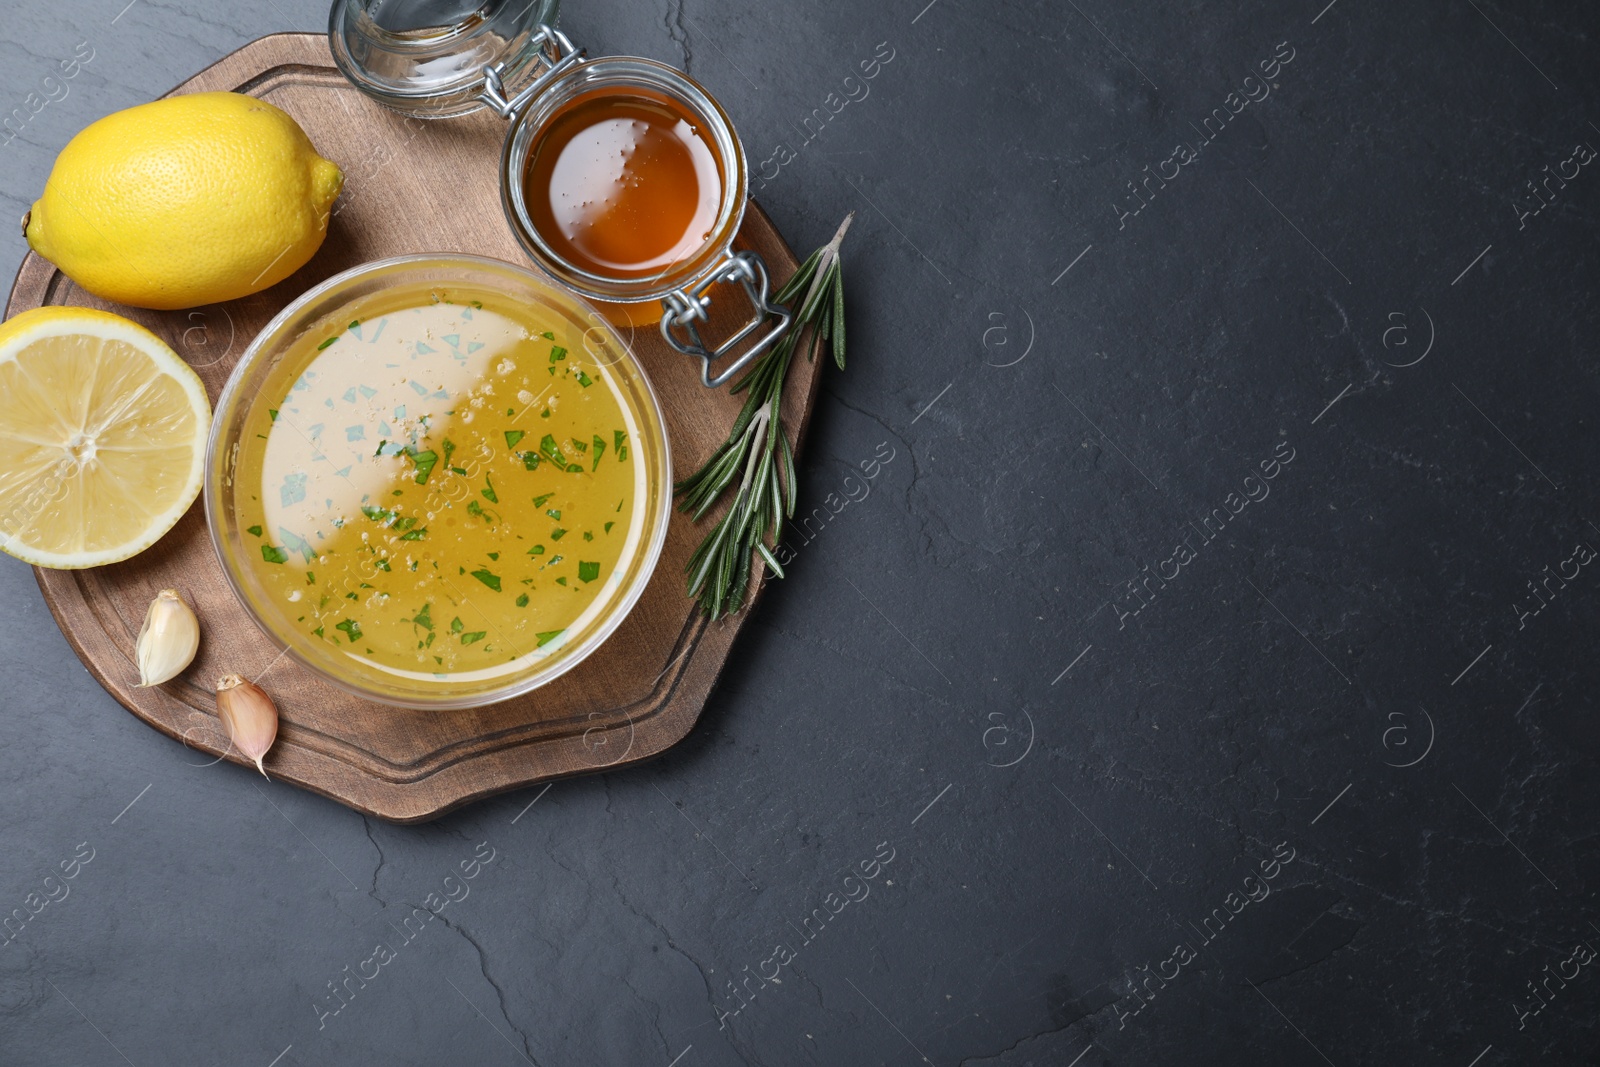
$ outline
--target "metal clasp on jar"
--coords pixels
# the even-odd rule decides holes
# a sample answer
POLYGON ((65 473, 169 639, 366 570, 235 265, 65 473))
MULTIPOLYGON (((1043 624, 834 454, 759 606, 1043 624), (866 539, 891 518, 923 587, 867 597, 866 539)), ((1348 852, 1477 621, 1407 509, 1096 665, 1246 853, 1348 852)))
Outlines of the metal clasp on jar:
POLYGON ((660 323, 661 334, 668 344, 681 353, 699 358, 702 363, 702 383, 708 387, 719 387, 764 353, 788 331, 793 316, 787 308, 771 303, 769 275, 763 260, 753 251, 732 254, 703 281, 688 290, 680 289, 662 299, 666 312, 660 323), (711 297, 706 294, 714 284, 740 282, 755 311, 755 316, 730 338, 713 350, 707 348, 699 330, 699 323, 707 321, 711 297), (769 331, 719 374, 712 375, 713 362, 732 353, 743 341, 761 328, 770 315, 778 319, 769 331))
POLYGON ((538 32, 528 42, 529 48, 542 58, 548 68, 532 82, 509 99, 505 94, 504 81, 507 64, 503 61, 484 69, 484 87, 479 98, 503 118, 512 119, 532 100, 584 59, 585 50, 576 46, 564 33, 547 25, 541 25, 538 32), (554 59, 550 56, 553 48, 554 59))

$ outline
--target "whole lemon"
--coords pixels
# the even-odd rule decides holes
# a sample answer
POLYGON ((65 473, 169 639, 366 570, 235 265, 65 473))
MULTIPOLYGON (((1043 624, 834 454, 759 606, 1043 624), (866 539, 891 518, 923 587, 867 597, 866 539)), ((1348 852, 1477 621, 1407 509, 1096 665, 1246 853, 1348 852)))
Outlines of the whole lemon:
POLYGON ((319 156, 306 134, 289 115, 260 99, 236 93, 208 92, 167 98, 112 114, 83 129, 58 155, 42 197, 33 205, 25 227, 28 244, 88 291, 109 301, 155 309, 181 309, 239 298, 275 285, 305 264, 324 242, 331 207, 344 182, 339 166, 319 156))

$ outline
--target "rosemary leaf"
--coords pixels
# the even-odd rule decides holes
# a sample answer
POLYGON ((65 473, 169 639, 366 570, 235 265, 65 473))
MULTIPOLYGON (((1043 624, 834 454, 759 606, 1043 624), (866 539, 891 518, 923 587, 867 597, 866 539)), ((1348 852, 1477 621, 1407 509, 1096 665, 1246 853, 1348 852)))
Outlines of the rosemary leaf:
POLYGON ((785 436, 782 441, 784 460, 784 475, 788 488, 785 497, 785 503, 784 514, 791 519, 794 514, 794 506, 797 495, 796 488, 798 483, 794 462, 793 452, 785 436))
MULTIPOLYGON (((780 540, 784 517, 783 508, 783 492, 780 484, 778 470, 775 464, 769 472, 771 483, 768 492, 770 499, 772 536, 775 544, 780 540)), ((779 577, 783 576, 780 568, 779 577)))
POLYGON ((830 318, 832 329, 831 346, 837 367, 842 372, 845 368, 846 353, 845 346, 845 319, 843 295, 842 261, 836 261, 835 278, 833 289, 832 312, 830 318))
POLYGON ((828 248, 824 247, 814 251, 800 267, 793 276, 779 291, 775 298, 775 302, 782 304, 789 301, 810 283, 818 263, 828 248))

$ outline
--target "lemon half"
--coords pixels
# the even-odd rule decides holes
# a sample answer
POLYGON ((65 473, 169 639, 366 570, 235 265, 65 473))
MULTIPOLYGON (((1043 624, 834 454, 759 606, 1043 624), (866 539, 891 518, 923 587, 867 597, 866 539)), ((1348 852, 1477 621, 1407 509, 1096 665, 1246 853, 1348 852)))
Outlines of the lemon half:
POLYGON ((77 569, 121 561, 149 547, 179 520, 200 492, 211 410, 200 377, 157 337, 135 323, 109 313, 74 307, 48 307, 25 312, 0 326, 0 508, 0 550, 40 567, 77 569))

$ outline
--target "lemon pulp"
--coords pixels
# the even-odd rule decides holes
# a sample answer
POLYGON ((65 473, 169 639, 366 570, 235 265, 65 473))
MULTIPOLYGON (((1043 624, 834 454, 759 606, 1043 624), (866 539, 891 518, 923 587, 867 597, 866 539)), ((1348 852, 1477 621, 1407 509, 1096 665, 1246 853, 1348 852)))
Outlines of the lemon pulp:
POLYGON ((76 308, 46 308, 25 313, 0 326, 0 443, 9 458, 0 467, 0 549, 36 565, 69 570, 119 561, 147 548, 176 523, 199 493, 210 410, 201 381, 164 342, 130 321, 102 312, 76 308))

